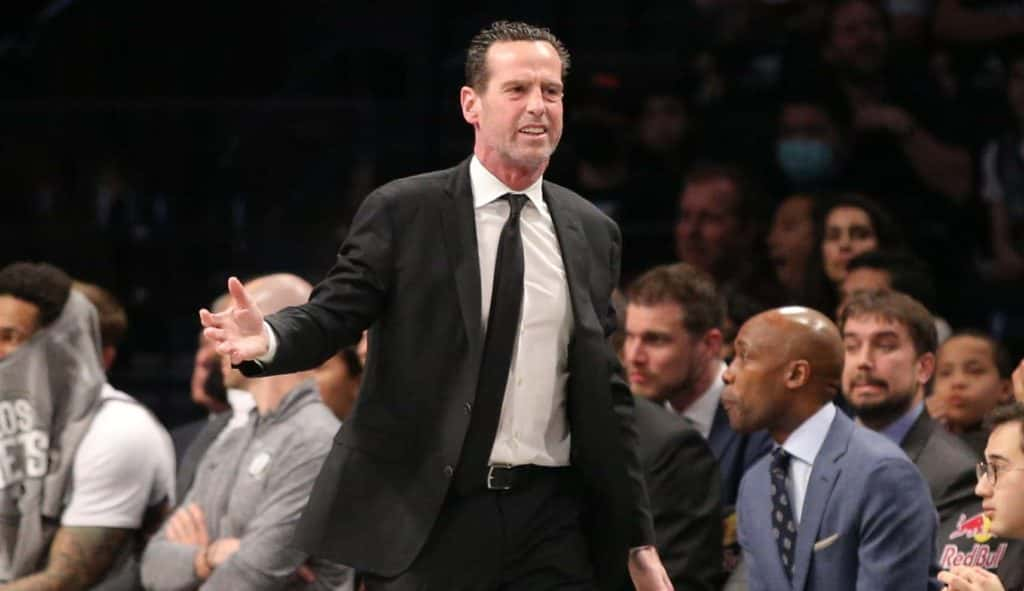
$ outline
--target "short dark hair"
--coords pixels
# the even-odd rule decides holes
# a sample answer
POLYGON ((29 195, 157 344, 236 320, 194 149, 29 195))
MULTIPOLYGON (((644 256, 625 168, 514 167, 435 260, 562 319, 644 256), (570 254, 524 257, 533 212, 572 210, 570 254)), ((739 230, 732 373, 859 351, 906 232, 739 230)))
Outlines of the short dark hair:
POLYGON ((1022 437, 1021 446, 1022 451, 1024 451, 1024 404, 1018 401, 1014 401, 1007 404, 996 407, 985 419, 985 424, 989 431, 993 430, 997 427, 1007 423, 1018 422, 1022 437))
POLYGON ((59 317, 70 294, 72 280, 64 271, 48 263, 16 262, 0 269, 0 295, 8 295, 36 306, 39 311, 39 322, 41 328, 49 325, 59 317))
POLYGON ((522 22, 500 20, 477 33, 471 40, 467 50, 465 65, 465 84, 479 91, 485 88, 489 78, 486 61, 487 52, 492 45, 499 42, 526 41, 543 41, 551 44, 558 54, 561 61, 563 79, 567 76, 570 65, 570 56, 563 43, 546 28, 538 27, 522 22))
POLYGON ((652 268, 633 281, 626 293, 627 303, 648 306, 656 305, 668 302, 678 304, 684 311, 683 326, 691 335, 701 335, 713 328, 721 329, 724 321, 725 309, 724 303, 710 275, 687 263, 675 263, 652 268))
POLYGON ((118 347, 123 340, 127 330, 127 316, 124 308, 115 296, 107 290, 97 285, 78 281, 73 282, 73 288, 83 294, 94 306, 98 313, 102 346, 107 347, 118 347))
POLYGON ((855 292, 842 309, 839 316, 839 329, 843 332, 848 319, 865 316, 877 316, 900 323, 906 326, 913 342, 916 353, 920 356, 926 353, 935 353, 938 342, 937 332, 933 318, 929 311, 918 301, 906 294, 889 290, 855 292))
POLYGON ((891 289, 908 294, 929 308, 933 308, 936 298, 935 286, 930 272, 926 264, 915 256, 905 252, 885 250, 875 250, 862 253, 851 259, 847 265, 847 272, 862 268, 881 270, 889 274, 891 289))
POLYGON ((979 330, 973 329, 966 329, 953 333, 946 342, 958 337, 969 337, 978 339, 984 341, 989 345, 992 355, 993 362, 1001 379, 1010 379, 1014 368, 1012 359, 1006 347, 1000 342, 989 334, 979 330))
POLYGON ((737 164, 726 162, 703 161, 695 164, 684 175, 684 182, 681 193, 691 184, 700 184, 722 179, 727 180, 733 185, 736 195, 736 202, 732 213, 740 220, 746 222, 758 222, 770 217, 770 205, 757 179, 741 166, 737 164))

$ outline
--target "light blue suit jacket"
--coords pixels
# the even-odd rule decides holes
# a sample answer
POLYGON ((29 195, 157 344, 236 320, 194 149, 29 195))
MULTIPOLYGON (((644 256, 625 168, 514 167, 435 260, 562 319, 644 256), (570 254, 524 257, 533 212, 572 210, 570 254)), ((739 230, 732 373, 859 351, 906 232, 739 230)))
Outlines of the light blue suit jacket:
POLYGON ((739 537, 748 571, 749 591, 924 591, 937 585, 932 578, 937 515, 926 483, 918 470, 901 449, 879 434, 856 425, 841 412, 836 415, 812 468, 797 534, 793 579, 787 580, 771 529, 770 456, 764 457, 749 470, 741 482, 739 497, 739 537))

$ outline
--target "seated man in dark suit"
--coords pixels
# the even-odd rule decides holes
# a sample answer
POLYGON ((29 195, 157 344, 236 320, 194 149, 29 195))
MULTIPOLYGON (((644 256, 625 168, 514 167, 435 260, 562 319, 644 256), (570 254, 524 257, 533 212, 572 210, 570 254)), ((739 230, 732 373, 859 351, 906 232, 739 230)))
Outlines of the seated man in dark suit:
POLYGON ((726 368, 720 357, 723 340, 724 304, 711 276, 686 263, 657 266, 635 280, 628 289, 624 323, 626 336, 622 356, 634 394, 657 403, 692 426, 706 439, 718 463, 722 483, 721 500, 725 524, 723 541, 725 569, 733 571, 739 558, 739 550, 736 544, 734 507, 741 477, 747 468, 771 448, 767 433, 739 434, 731 429, 720 399, 723 383, 721 377, 726 368))
POLYGON ((766 428, 777 445, 770 455, 759 460, 743 477, 738 500, 739 534, 751 591, 793 589, 809 591, 876 590, 902 591, 928 588, 937 519, 923 478, 898 447, 879 435, 854 424, 830 402, 839 388, 843 364, 843 344, 836 326, 824 315, 803 307, 786 307, 758 314, 743 325, 735 341, 735 357, 723 377, 727 386, 722 396, 732 427, 743 433, 766 428))
POLYGON ((934 371, 937 336, 934 320, 926 308, 908 295, 893 291, 855 292, 842 309, 839 320, 845 346, 843 381, 844 394, 860 422, 900 446, 926 479, 940 520, 937 551, 940 564, 944 569, 969 559, 978 560, 995 572, 1008 555, 1017 555, 1019 544, 987 535, 970 524, 982 521, 981 505, 974 493, 976 459, 971 448, 932 419, 925 408, 924 391, 934 371))
POLYGON ((637 398, 634 411, 638 437, 638 456, 644 472, 653 517, 657 550, 675 589, 713 591, 719 588, 722 577, 722 530, 720 488, 714 484, 719 480, 717 463, 706 442, 696 430, 652 402, 637 398))

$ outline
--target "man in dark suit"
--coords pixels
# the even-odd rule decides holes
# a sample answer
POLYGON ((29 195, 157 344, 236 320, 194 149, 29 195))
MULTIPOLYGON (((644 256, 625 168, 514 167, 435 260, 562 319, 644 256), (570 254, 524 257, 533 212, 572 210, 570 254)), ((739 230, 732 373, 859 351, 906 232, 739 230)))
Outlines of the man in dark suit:
POLYGON ((759 460, 743 478, 739 495, 739 534, 751 591, 788 589, 814 591, 878 589, 897 591, 928 588, 937 520, 923 478, 901 450, 882 436, 856 425, 831 403, 839 388, 843 364, 843 345, 836 327, 826 316, 806 308, 788 307, 759 314, 744 324, 735 340, 735 356, 724 376, 727 386, 722 395, 732 427, 743 433, 766 428, 777 445, 770 455, 759 460))
POLYGON ((658 553, 674 586, 678 589, 713 591, 719 589, 722 581, 722 528, 720 490, 715 484, 719 478, 717 464, 707 443, 695 429, 652 402, 638 397, 635 401, 635 420, 638 436, 638 454, 644 473, 652 511, 658 553))
POLYGON ((941 427, 929 416, 924 403, 925 388, 934 371, 937 334, 933 317, 924 306, 909 296, 899 292, 882 290, 855 292, 842 309, 839 319, 845 345, 845 362, 843 374, 843 392, 859 421, 901 446, 928 482, 931 496, 940 520, 937 556, 943 569, 962 563, 969 555, 983 553, 993 557, 989 568, 996 570, 1007 555, 1015 556, 1019 554, 1018 544, 982 535, 960 528, 982 514, 980 501, 974 494, 976 459, 971 449, 961 440, 941 427))
POLYGON ((724 305, 710 275, 685 262, 654 267, 632 282, 626 292, 625 337, 622 354, 630 384, 634 394, 661 404, 668 410, 686 420, 707 440, 719 463, 722 482, 722 502, 727 508, 734 505, 741 477, 747 468, 772 448, 767 433, 739 434, 730 428, 727 416, 720 402, 725 365, 721 359, 723 340, 724 305))
POLYGON ((314 290, 309 303, 263 318, 235 278, 228 281, 235 306, 219 316, 200 311, 207 336, 219 342, 218 351, 251 375, 281 374, 315 366, 370 328, 366 373, 353 417, 340 429, 297 530, 297 544, 313 554, 367 571, 368 589, 619 588, 627 570, 639 589, 671 588, 656 551, 643 477, 636 457, 631 395, 605 337, 615 326, 609 298, 617 281, 620 244, 618 228, 583 198, 541 178, 561 134, 563 82, 569 55, 550 32, 520 23, 498 22, 475 36, 466 55, 467 85, 460 90, 462 113, 475 132, 474 157, 453 168, 388 183, 367 197, 328 277, 314 290))

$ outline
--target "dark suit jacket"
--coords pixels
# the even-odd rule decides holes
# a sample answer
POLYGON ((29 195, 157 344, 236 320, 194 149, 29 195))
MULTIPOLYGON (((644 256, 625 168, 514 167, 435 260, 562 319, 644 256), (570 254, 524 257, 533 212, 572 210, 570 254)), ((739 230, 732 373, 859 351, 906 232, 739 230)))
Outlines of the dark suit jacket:
MULTIPOLYGON (((404 572, 420 551, 436 519, 456 469, 475 397, 483 344, 479 266, 468 159, 456 167, 391 182, 372 192, 361 206, 329 276, 314 289, 308 304, 279 312, 266 319, 280 340, 276 356, 262 371, 266 374, 288 373, 317 366, 341 348, 357 343, 363 330, 371 326, 363 386, 352 417, 339 431, 297 530, 296 546, 310 553, 387 577, 404 572)), ((605 340, 616 324, 609 297, 618 280, 620 237, 617 226, 582 197, 553 183, 543 182, 543 194, 552 215, 566 272, 574 320, 568 354, 567 414, 572 438, 571 461, 584 481, 584 525, 598 582, 604 587, 616 590, 623 579, 629 547, 654 543, 650 514, 635 450, 633 400, 616 357, 605 340)))
POLYGON ((726 509, 735 506, 741 479, 748 468, 772 449, 772 442, 767 432, 759 431, 748 435, 737 433, 730 427, 727 414, 720 402, 716 412, 708 438, 708 443, 719 463, 722 485, 722 504, 726 509))
POLYGON ((975 465, 977 461, 971 449, 954 435, 942 428, 924 410, 903 439, 901 446, 923 475, 928 483, 932 498, 939 515, 940 522, 945 523, 958 517, 961 511, 968 511, 979 503, 974 491, 976 482, 975 465))
POLYGON ((635 409, 639 459, 644 472, 653 515, 658 553, 676 589, 698 591, 719 589, 722 577, 722 524, 718 465, 710 449, 700 433, 655 403, 637 397, 635 409))
POLYGON ((837 413, 824 442, 814 462, 797 531, 792 581, 786 578, 772 529, 771 478, 769 472, 770 457, 761 458, 747 473, 742 482, 738 501, 740 541, 743 549, 750 591, 903 591, 928 589, 934 582, 930 578, 936 528, 936 517, 923 477, 898 447, 882 435, 856 425, 841 412, 837 413))

